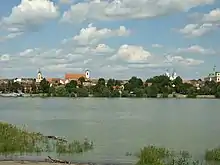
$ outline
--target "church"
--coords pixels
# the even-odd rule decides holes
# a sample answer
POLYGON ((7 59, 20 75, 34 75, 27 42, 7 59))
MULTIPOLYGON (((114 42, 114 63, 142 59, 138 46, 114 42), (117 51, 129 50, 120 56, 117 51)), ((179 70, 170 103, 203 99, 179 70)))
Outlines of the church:
MULTIPOLYGON (((90 72, 91 71, 87 70, 83 73, 66 73, 64 76, 64 78, 46 78, 46 80, 50 83, 51 87, 53 85, 64 85, 68 83, 72 80, 74 80, 78 82, 79 84, 79 80, 82 76, 85 80, 85 85, 92 84, 90 83, 91 81, 90 72)), ((43 79, 43 77, 42 73, 39 68, 37 75, 36 82, 36 83, 40 83, 43 79)))

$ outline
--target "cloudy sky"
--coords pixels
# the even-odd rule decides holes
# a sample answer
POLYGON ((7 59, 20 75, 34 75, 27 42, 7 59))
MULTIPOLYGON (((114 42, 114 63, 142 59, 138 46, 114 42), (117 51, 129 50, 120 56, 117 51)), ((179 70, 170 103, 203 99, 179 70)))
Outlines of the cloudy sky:
POLYGON ((92 77, 119 78, 128 78, 135 75, 139 77, 146 78, 155 75, 163 74, 168 68, 171 72, 174 68, 178 74, 185 78, 196 78, 205 76, 216 65, 220 70, 220 0, 1 0, 0 11, 0 77, 35 77, 38 69, 40 67, 45 77, 63 77, 66 72, 79 73, 83 73, 85 69, 90 69, 92 77))

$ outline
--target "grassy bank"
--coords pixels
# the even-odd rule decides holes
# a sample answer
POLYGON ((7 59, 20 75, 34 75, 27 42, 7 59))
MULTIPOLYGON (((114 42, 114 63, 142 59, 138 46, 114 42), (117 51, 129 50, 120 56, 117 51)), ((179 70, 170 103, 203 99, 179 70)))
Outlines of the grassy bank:
POLYGON ((93 148, 93 145, 87 142, 81 143, 80 142, 75 140, 71 142, 64 141, 60 140, 51 140, 47 137, 40 133, 30 132, 24 127, 23 128, 19 128, 14 125, 6 123, 0 122, 0 154, 6 157, 8 156, 19 155, 41 155, 41 153, 50 153, 52 152, 58 154, 56 155, 67 154, 72 154, 85 152, 93 148))
POLYGON ((205 155, 203 159, 201 160, 195 160, 191 154, 187 151, 181 151, 177 152, 172 150, 169 150, 165 148, 153 146, 148 146, 141 149, 136 155, 139 159, 136 165, 219 165, 220 163, 220 147, 218 147, 213 149, 204 151, 205 153, 205 155))
MULTIPOLYGON (((75 140, 71 142, 68 142, 64 140, 51 140, 46 137, 41 133, 29 132, 25 127, 19 128, 14 125, 6 123, 0 122, 0 153, 2 157, 7 158, 11 156, 15 156, 40 155, 43 153, 50 153, 52 152, 57 154, 58 156, 62 154, 69 155, 78 153, 82 153, 87 151, 93 149, 93 144, 86 141, 82 143, 75 140)), ((206 161, 194 160, 191 154, 187 151, 182 151, 178 152, 165 148, 153 146, 146 146, 139 151, 135 154, 131 154, 131 156, 138 156, 138 161, 135 165, 197 165, 201 164, 210 165, 215 165, 220 164, 220 147, 204 151, 205 155, 203 159, 201 159, 206 161)), ((7 161, 1 162, 0 160, 0 165, 14 165, 19 164, 22 162, 7 161)), ((25 164, 34 164, 34 161, 25 164)), ((48 163, 42 163, 37 164, 47 165, 48 163)), ((46 154, 45 158, 48 156, 46 154)), ((87 162, 83 164, 88 164, 87 162)))

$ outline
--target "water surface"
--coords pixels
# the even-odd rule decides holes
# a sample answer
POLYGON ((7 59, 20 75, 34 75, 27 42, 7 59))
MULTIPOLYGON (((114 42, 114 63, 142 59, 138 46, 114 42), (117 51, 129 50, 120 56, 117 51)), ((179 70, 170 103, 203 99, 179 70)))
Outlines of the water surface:
POLYGON ((47 99, 35 98, 0 98, 0 120, 19 125, 24 124, 28 124, 28 129, 41 132, 47 135, 66 136, 71 140, 76 139, 83 140, 85 136, 94 141, 95 146, 94 150, 82 155, 75 155, 72 159, 76 160, 93 161, 108 161, 112 160, 116 161, 125 162, 135 161, 135 157, 129 157, 125 156, 126 151, 135 152, 145 145, 152 144, 163 146, 177 150, 189 150, 194 156, 201 157, 204 153, 205 149, 215 147, 220 144, 220 100, 190 99, 130 99, 84 98, 75 99, 71 98, 51 98, 47 99))

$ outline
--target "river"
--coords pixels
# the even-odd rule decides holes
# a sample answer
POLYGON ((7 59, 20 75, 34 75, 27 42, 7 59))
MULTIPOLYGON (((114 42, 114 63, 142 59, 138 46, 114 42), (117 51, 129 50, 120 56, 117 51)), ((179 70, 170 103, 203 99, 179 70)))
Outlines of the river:
POLYGON ((198 157, 202 156, 206 149, 215 147, 220 145, 220 100, 190 99, 128 99, 118 98, 114 99, 100 98, 50 98, 46 99, 38 98, 0 98, 0 120, 19 125, 26 124, 31 131, 38 131, 48 135, 65 136, 71 139, 83 140, 85 136, 94 142, 95 146, 94 150, 80 155, 74 155, 73 160, 98 161, 108 161, 112 160, 120 162, 134 162, 136 158, 126 156, 125 152, 135 152, 145 145, 153 144, 170 148, 177 150, 188 150, 194 155, 198 157))

